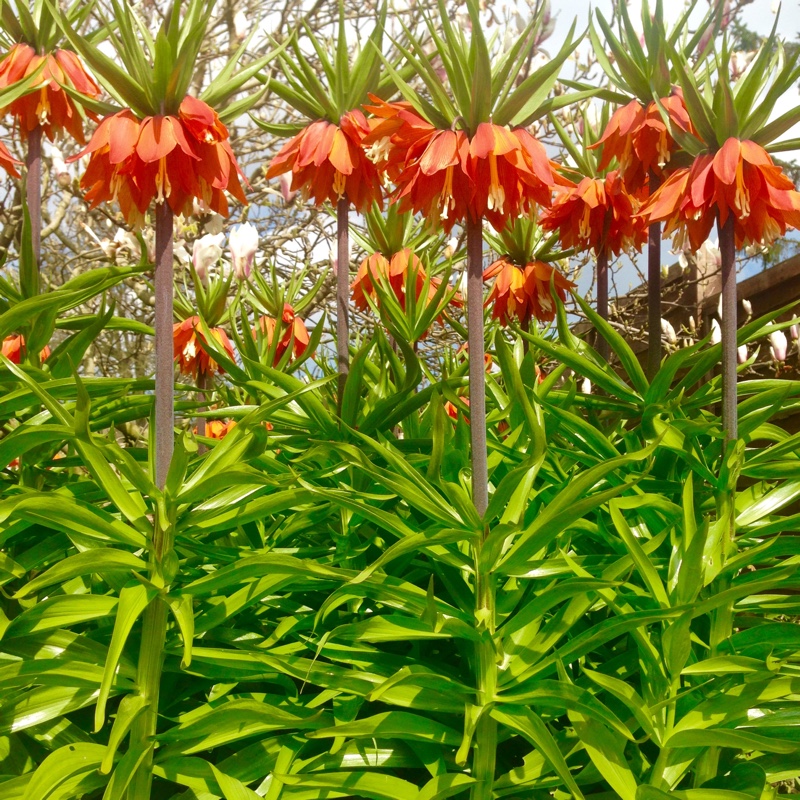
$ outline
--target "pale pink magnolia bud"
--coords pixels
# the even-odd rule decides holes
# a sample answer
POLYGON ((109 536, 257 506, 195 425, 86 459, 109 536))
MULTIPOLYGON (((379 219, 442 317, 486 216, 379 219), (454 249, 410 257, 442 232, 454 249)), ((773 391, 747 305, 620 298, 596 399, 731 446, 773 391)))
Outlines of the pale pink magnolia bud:
POLYGON ((800 337, 800 330, 797 324, 792 324, 789 329, 791 340, 798 340, 800 337))
POLYGON ((786 360, 787 350, 787 339, 783 331, 775 331, 768 335, 768 338, 773 361, 777 363, 783 362, 786 360))
POLYGON ((674 328, 668 320, 661 318, 661 324, 662 336, 666 339, 668 343, 673 345, 677 343, 677 336, 674 328))
POLYGON ((454 254, 458 246, 458 238, 453 237, 449 239, 443 253, 444 259, 450 259, 454 254))
POLYGON ((279 179, 281 194, 286 204, 290 204, 298 192, 291 190, 291 184, 290 173, 283 173, 279 179))
POLYGON ((737 348, 737 359, 739 364, 743 364, 747 362, 748 358, 748 349, 746 343, 737 348))
POLYGON ((250 222, 241 225, 231 231, 229 239, 229 245, 233 269, 236 280, 243 281, 251 274, 253 262, 258 248, 258 231, 250 222))
POLYGON ((716 319, 712 319, 711 324, 711 344, 713 345, 720 344, 722 339, 721 334, 721 329, 719 324, 716 319))
POLYGON ((224 238, 224 234, 207 234, 194 241, 192 255, 192 263, 196 273, 202 282, 207 282, 209 269, 219 261, 223 251, 221 245, 224 238))
POLYGON ((742 306, 745 312, 746 320, 749 320, 752 316, 752 305, 750 301, 746 299, 742 299, 742 306))
POLYGON ((249 27, 249 22, 243 10, 238 10, 234 16, 233 22, 234 30, 234 35, 240 42, 247 36, 249 27))

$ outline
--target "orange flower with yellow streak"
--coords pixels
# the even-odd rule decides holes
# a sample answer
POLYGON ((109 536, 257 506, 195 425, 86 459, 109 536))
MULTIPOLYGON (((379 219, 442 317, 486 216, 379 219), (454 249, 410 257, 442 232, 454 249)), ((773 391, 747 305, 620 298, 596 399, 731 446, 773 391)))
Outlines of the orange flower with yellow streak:
POLYGON ((497 230, 501 230, 508 220, 534 211, 538 205, 550 206, 552 188, 559 180, 543 146, 524 128, 510 128, 487 122, 479 123, 472 138, 460 129, 440 130, 416 114, 407 103, 377 103, 367 108, 380 116, 363 143, 378 163, 385 162, 383 167, 396 186, 392 198, 402 211, 421 213, 448 233, 455 223, 467 219, 477 221, 485 216, 497 230))
POLYGON ((227 129, 213 109, 195 97, 185 96, 176 115, 157 115, 139 119, 128 109, 103 119, 85 149, 69 160, 73 161, 87 154, 90 161, 80 183, 92 209, 102 202, 117 201, 127 222, 139 226, 143 225, 144 215, 152 201, 167 202, 175 214, 191 215, 195 200, 225 217, 228 211, 227 191, 242 203, 247 203, 240 180, 244 178, 230 146, 227 129))
POLYGON ((370 131, 370 127, 361 111, 355 110, 344 114, 337 125, 325 120, 314 121, 286 143, 272 160, 266 174, 267 179, 292 171, 291 191, 301 190, 306 198, 312 197, 317 206, 327 200, 334 204, 345 195, 358 212, 365 212, 375 202, 382 206, 382 191, 379 171, 362 149, 362 141, 370 131))
POLYGON ((692 250, 698 250, 709 235, 717 219, 723 227, 729 216, 733 216, 736 248, 751 245, 769 245, 790 227, 800 228, 800 196, 793 183, 762 147, 752 141, 729 138, 716 153, 697 156, 690 167, 678 170, 669 177, 644 205, 640 212, 645 223, 665 221, 664 237, 674 235, 676 249, 683 249, 687 239, 692 250))
MULTIPOLYGON (((193 316, 173 325, 173 347, 174 361, 178 364, 181 374, 191 376, 196 380, 210 376, 215 373, 222 374, 224 370, 206 350, 206 338, 199 329, 200 317, 193 316)), ((225 350, 231 360, 235 358, 232 344, 225 331, 220 328, 211 328, 210 331, 218 346, 225 350)))
POLYGON ((532 318, 544 322, 552 321, 555 316, 556 308, 551 292, 551 278, 557 295, 563 302, 566 298, 566 293, 574 287, 574 283, 570 281, 558 270, 548 263, 536 260, 521 266, 517 264, 508 256, 503 256, 488 267, 483 274, 483 280, 496 278, 485 304, 492 307, 492 317, 505 326, 515 319, 527 326, 532 318))
MULTIPOLYGON (((35 128, 41 127, 47 137, 52 141, 65 131, 81 144, 85 142, 83 127, 83 118, 74 100, 61 86, 67 86, 88 97, 96 98, 100 96, 100 87, 88 73, 77 55, 71 51, 58 49, 47 55, 37 54, 33 47, 25 43, 17 43, 0 62, 0 89, 12 86, 35 72, 44 60, 45 64, 36 81, 36 88, 1 109, 0 113, 10 112, 16 120, 23 138, 35 128)), ((92 119, 97 119, 93 112, 87 112, 92 119)))
MULTIPOLYGON (((272 346, 277 327, 279 335, 282 327, 286 326, 278 342, 274 360, 276 365, 291 345, 294 358, 301 356, 306 350, 310 343, 309 333, 302 319, 298 317, 290 304, 285 303, 281 319, 282 325, 278 325, 275 319, 266 315, 259 318, 259 326, 261 334, 265 337, 268 348, 272 346)), ((255 329, 252 335, 256 335, 255 329)))
MULTIPOLYGON (((633 100, 613 114, 602 136, 590 149, 603 147, 598 169, 603 172, 616 158, 624 184, 632 191, 639 191, 647 182, 651 171, 658 177, 662 177, 673 153, 677 150, 678 146, 665 124, 658 105, 652 101, 645 107, 637 100, 633 100)), ((694 129, 687 111, 681 93, 676 93, 660 100, 672 124, 684 132, 693 133, 694 129)))
POLYGON ((562 247, 580 250, 591 249, 597 254, 601 252, 612 252, 616 255, 633 250, 639 250, 647 239, 647 230, 641 218, 634 216, 640 205, 639 199, 628 192, 619 175, 618 169, 601 178, 584 177, 578 184, 557 192, 552 206, 544 211, 540 218, 541 227, 547 231, 559 231, 562 247))

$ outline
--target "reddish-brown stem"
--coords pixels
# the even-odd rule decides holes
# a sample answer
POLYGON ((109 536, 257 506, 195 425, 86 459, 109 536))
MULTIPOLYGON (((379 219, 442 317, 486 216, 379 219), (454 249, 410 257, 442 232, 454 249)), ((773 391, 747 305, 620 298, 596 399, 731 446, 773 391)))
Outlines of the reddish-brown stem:
POLYGON ((479 515, 484 516, 488 503, 488 476, 486 435, 484 310, 483 305, 483 253, 482 222, 468 219, 466 224, 467 240, 467 294, 469 366, 469 386, 473 500, 479 515))
POLYGON ((38 268, 41 264, 41 183, 42 161, 42 130, 41 126, 37 126, 28 133, 26 161, 26 201, 30 218, 31 240, 33 253, 38 268))
POLYGON ((155 380, 155 423, 156 427, 155 480, 158 487, 163 488, 172 458, 174 443, 174 399, 173 330, 173 213, 166 201, 156 205, 155 244, 155 356, 156 361, 155 380))
POLYGON ((337 357, 339 376, 339 399, 340 407, 343 397, 343 392, 350 365, 349 349, 349 201, 345 195, 338 200, 337 209, 337 357))

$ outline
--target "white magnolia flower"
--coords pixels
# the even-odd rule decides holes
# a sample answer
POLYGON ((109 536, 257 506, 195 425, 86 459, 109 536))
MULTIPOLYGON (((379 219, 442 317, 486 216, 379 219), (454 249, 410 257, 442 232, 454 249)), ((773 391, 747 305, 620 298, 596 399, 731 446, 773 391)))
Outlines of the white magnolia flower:
POLYGON ((241 225, 231 231, 229 239, 229 246, 235 279, 242 282, 251 274, 253 262, 258 248, 258 233, 256 228, 249 222, 241 225))
POLYGON ((224 234, 221 233, 217 234, 207 234, 196 240, 193 245, 192 256, 192 262, 195 270, 201 281, 206 282, 209 269, 214 266, 218 262, 222 255, 223 251, 221 246, 224 239, 224 234))

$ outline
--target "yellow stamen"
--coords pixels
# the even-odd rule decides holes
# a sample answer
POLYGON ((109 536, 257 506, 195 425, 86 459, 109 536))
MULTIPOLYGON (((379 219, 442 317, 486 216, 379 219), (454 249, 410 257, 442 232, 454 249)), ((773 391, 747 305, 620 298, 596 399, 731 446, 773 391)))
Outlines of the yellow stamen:
POLYGON ((750 213, 750 200, 749 191, 745 185, 743 177, 743 164, 740 159, 736 169, 736 189, 734 199, 734 205, 740 213, 742 217, 747 217, 750 213))
POLYGON ((449 210, 455 208, 455 203, 452 196, 453 172, 453 167, 449 166, 446 170, 445 180, 441 195, 440 194, 442 207, 441 216, 442 219, 448 219, 449 210))
POLYGON ((333 183, 333 188, 338 197, 342 197, 345 191, 346 183, 346 176, 342 173, 337 170, 335 173, 333 183))
POLYGON ((590 218, 591 208, 587 205, 585 205, 583 214, 579 223, 579 234, 582 239, 588 239, 591 230, 590 223, 590 218))
POLYGON ((494 153, 489 153, 490 179, 490 183, 487 204, 489 210, 496 210, 502 214, 504 209, 505 197, 505 193, 504 188, 500 185, 497 167, 497 161, 494 153))

